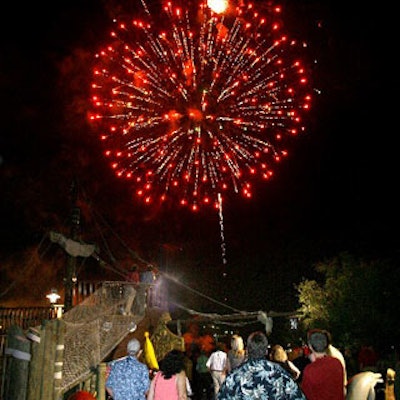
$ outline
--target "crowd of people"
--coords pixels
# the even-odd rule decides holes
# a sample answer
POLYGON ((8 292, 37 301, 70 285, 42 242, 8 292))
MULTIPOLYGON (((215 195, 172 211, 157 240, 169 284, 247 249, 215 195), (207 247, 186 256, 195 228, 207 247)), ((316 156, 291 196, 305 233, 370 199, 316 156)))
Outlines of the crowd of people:
POLYGON ((240 400, 258 399, 301 400, 336 400, 371 399, 371 391, 382 376, 377 371, 378 357, 371 347, 362 348, 357 358, 341 351, 333 346, 331 336, 327 330, 315 329, 307 333, 307 344, 296 352, 289 352, 280 344, 270 345, 266 334, 260 331, 253 332, 248 337, 245 345, 240 335, 233 335, 229 345, 218 341, 211 350, 200 349, 196 352, 191 352, 190 357, 184 351, 172 350, 159 362, 159 370, 152 375, 145 363, 139 361, 142 349, 138 340, 132 339, 127 346, 127 357, 110 362, 106 388, 109 398, 115 400, 240 400), (362 373, 375 374, 368 390, 364 386, 365 396, 358 390, 357 397, 354 397, 354 388, 358 380, 367 379, 367 375, 363 378, 362 373), (358 366, 351 365, 353 360, 358 366))

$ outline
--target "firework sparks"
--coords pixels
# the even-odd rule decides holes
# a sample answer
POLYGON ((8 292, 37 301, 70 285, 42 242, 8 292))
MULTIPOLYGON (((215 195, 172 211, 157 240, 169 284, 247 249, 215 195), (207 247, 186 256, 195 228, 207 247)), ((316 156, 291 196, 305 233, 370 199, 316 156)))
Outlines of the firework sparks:
POLYGON ((217 14, 201 1, 197 6, 190 2, 179 4, 167 3, 155 17, 143 2, 146 17, 125 23, 119 22, 111 35, 110 44, 97 54, 94 72, 91 121, 100 132, 106 154, 116 175, 131 182, 138 196, 148 203, 173 198, 195 210, 204 205, 220 206, 219 196, 230 191, 250 198, 252 194, 252 181, 259 179, 268 179, 272 176, 274 164, 287 155, 287 142, 304 130, 303 115, 309 109, 311 98, 306 69, 298 58, 300 46, 280 31, 279 8, 271 8, 264 17, 251 4, 229 7, 225 13, 217 14))

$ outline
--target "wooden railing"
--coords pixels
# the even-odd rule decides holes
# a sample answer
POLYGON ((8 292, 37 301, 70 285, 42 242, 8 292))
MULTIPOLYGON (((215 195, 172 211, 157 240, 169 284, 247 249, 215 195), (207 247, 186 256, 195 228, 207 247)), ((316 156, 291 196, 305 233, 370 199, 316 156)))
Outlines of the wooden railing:
POLYGON ((26 307, 4 308, 0 308, 0 334, 5 334, 10 326, 15 325, 19 326, 25 330, 31 327, 37 326, 41 325, 43 321, 51 319, 56 318, 56 311, 54 307, 49 306, 47 307, 26 307))
MULTIPOLYGON (((30 327, 40 326, 44 320, 49 320, 54 319, 60 316, 59 307, 48 305, 50 306, 34 307, 0 307, 0 334, 6 334, 8 328, 13 325, 20 326, 23 330, 27 330, 30 327)), ((93 293, 101 284, 101 282, 90 282, 82 281, 77 284, 73 291, 73 305, 77 305, 93 293)))
POLYGON ((104 282, 98 281, 100 282, 86 281, 79 281, 75 286, 73 289, 73 297, 72 295, 73 306, 74 306, 80 303, 85 299, 95 292, 102 284, 104 282))
MULTIPOLYGON (((12 325, 20 326, 23 330, 27 330, 30 327, 40 326, 44 320, 51 320, 60 317, 60 306, 52 306, 39 307, 0 307, 0 334, 6 334, 8 328, 12 325)), ((73 290, 73 306, 78 305, 80 303, 92 294, 101 286, 103 282, 83 281, 79 281, 73 290)), ((147 307, 159 307, 167 309, 167 295, 163 286, 159 287, 156 285, 148 288, 147 297, 147 307)))

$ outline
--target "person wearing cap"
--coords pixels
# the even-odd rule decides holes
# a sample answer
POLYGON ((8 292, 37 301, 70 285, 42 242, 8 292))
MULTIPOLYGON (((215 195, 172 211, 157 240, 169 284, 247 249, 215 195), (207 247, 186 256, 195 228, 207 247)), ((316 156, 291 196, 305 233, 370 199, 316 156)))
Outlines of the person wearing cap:
POLYGON ((109 395, 115 400, 145 400, 150 384, 149 370, 147 366, 138 360, 142 351, 140 343, 137 339, 131 339, 127 345, 127 356, 110 363, 110 372, 106 381, 106 389, 109 395))
POLYGON ((330 342, 330 334, 324 330, 313 330, 308 333, 308 345, 311 352, 310 356, 311 363, 304 368, 301 388, 308 400, 345 400, 344 379, 344 372, 342 364, 338 358, 328 355, 328 350, 330 342))
POLYGON ((257 331, 250 334, 247 340, 247 359, 228 374, 221 386, 217 396, 217 400, 246 400, 250 399, 269 400, 306 400, 299 386, 287 371, 283 369, 280 365, 269 360, 267 356, 268 346, 268 340, 266 335, 262 331, 257 331))

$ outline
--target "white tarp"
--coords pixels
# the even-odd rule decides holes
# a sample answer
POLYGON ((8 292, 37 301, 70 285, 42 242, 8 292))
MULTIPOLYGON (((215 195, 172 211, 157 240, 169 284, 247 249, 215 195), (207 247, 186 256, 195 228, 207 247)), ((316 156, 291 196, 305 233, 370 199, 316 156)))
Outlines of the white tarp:
POLYGON ((78 242, 68 238, 61 234, 50 230, 50 240, 58 244, 70 255, 74 257, 87 257, 92 256, 96 249, 96 245, 87 244, 78 242))

